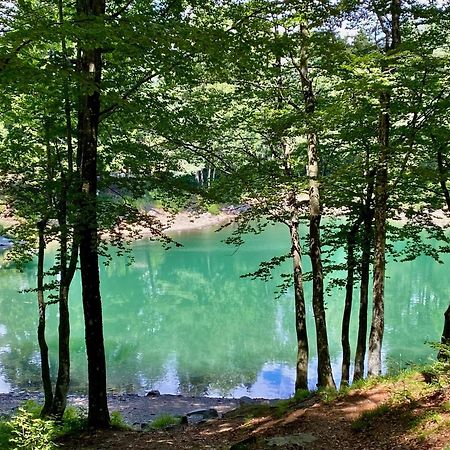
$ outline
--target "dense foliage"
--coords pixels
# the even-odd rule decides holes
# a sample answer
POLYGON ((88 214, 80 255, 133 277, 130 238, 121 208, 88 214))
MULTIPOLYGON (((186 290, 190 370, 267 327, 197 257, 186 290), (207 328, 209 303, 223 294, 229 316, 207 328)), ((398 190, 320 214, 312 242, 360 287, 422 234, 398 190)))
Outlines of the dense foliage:
MULTIPOLYGON (((108 426, 98 257, 108 249, 100 237, 105 231, 122 254, 127 240, 138 236, 138 226, 152 229, 154 237, 168 243, 158 220, 138 205, 150 197, 175 210, 188 205, 200 208, 216 203, 244 205, 229 243, 242 246, 244 233, 259 233, 270 223, 285 223, 292 247, 285 253, 263 262, 249 277, 267 279, 281 262, 292 259, 292 272, 282 275, 280 291, 293 284, 298 348, 296 389, 308 388, 308 346, 304 282, 313 281, 312 300, 318 351, 318 378, 320 387, 335 387, 329 356, 324 292, 329 284, 345 286, 346 296, 342 325, 343 362, 342 383, 349 384, 351 348, 348 331, 354 288, 360 282, 359 326, 354 379, 364 377, 365 367, 371 266, 373 271, 373 310, 368 349, 369 375, 380 374, 384 323, 385 254, 410 261, 423 252, 437 259, 449 247, 444 227, 435 221, 439 212, 448 215, 450 196, 448 189, 449 109, 449 7, 443 3, 408 0, 378 1, 227 0, 221 1, 129 1, 79 0, 75 3, 28 0, 0 2, 0 200, 17 222, 8 232, 15 244, 9 255, 21 264, 38 254, 37 293, 39 308, 39 339, 45 396, 44 414, 63 417, 70 378, 68 298, 75 271, 81 269, 89 378, 89 425, 96 427, 108 426), (55 387, 49 377, 45 330, 46 305, 57 302, 60 310, 59 371, 55 387), (43 271, 46 243, 58 241, 58 259, 50 272, 43 271), (343 246, 347 252, 345 265, 332 264, 332 253, 343 246), (385 237, 408 242, 402 253, 396 253, 385 237), (312 273, 303 273, 304 254, 311 258, 312 273), (419 238, 419 232, 442 243, 437 246, 419 238), (309 225, 308 235, 299 235, 299 224, 309 225), (320 221, 323 215, 333 218, 326 226, 320 221), (402 226, 392 226, 390 219, 401 220, 402 226)), ((442 340, 450 343, 450 308, 447 313, 442 340)))

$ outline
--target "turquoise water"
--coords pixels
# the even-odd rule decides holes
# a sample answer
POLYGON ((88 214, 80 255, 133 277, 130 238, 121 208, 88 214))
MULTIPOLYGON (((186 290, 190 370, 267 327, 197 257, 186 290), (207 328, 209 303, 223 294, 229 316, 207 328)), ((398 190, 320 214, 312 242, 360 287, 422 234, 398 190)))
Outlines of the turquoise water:
MULTIPOLYGON (((249 237, 245 245, 237 250, 222 243, 223 235, 207 230, 175 235, 184 247, 166 251, 159 244, 144 240, 133 243, 134 262, 129 266, 124 258, 114 256, 110 264, 101 268, 105 339, 108 369, 108 384, 111 391, 142 392, 157 388, 163 393, 180 393, 188 395, 287 397, 293 393, 296 351, 292 289, 278 299, 274 294, 279 278, 266 282, 239 278, 242 274, 256 270, 258 263, 289 251, 288 230, 279 226, 269 228, 263 235, 249 237)), ((384 348, 385 367, 397 368, 411 362, 422 362, 433 356, 433 350, 424 342, 438 340, 442 329, 443 314, 449 302, 448 264, 439 265, 426 256, 405 264, 390 262, 387 269, 386 316, 386 330, 384 348)), ((0 268, 0 391, 40 389, 39 356, 36 341, 37 309, 35 294, 18 292, 34 285, 36 265, 32 263, 21 273, 14 269, 0 268)), ((84 391, 86 387, 86 367, 79 279, 75 278, 71 294, 72 346, 72 391, 84 391)), ((344 292, 334 288, 326 298, 331 355, 336 379, 339 381, 340 351, 340 329, 344 292)), ((57 306, 49 306, 48 337, 54 373, 57 347, 57 306)), ((312 308, 308 305, 310 319, 308 323, 311 346, 310 385, 314 388, 316 356, 313 331, 312 308)), ((356 343, 356 307, 352 317, 352 344, 356 343)), ((311 287, 307 284, 306 295, 309 303, 311 287)), ((55 254, 49 249, 48 258, 49 264, 55 254)), ((290 263, 282 268, 289 272, 290 263)))

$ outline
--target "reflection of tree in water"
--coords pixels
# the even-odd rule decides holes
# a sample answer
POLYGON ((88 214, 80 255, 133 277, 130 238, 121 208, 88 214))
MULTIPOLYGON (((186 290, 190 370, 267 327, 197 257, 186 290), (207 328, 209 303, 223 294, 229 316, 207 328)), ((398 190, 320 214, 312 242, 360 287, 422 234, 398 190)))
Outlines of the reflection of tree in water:
POLYGON ((19 293, 19 291, 28 288, 34 280, 33 275, 34 269, 31 267, 23 272, 10 268, 1 268, 0 273, 0 286, 2 286, 0 297, 0 308, 1 312, 0 319, 1 326, 0 341, 0 359, 2 367, 2 373, 7 383, 14 387, 31 389, 40 387, 40 364, 36 337, 37 315, 37 307, 32 293, 19 293))
POLYGON ((12 386, 22 389, 36 390, 40 390, 42 387, 40 376, 40 364, 39 355, 36 350, 35 345, 31 342, 25 342, 23 345, 17 346, 12 345, 9 351, 2 353, 1 358, 3 368, 2 372, 6 381, 12 386))
POLYGON ((411 362, 425 361, 430 356, 434 357, 435 353, 426 342, 439 341, 442 329, 443 315, 447 307, 450 296, 450 286, 443 275, 446 271, 446 267, 438 264, 429 257, 422 256, 413 261, 402 265, 393 263, 388 266, 386 313, 387 335, 387 355, 392 365, 396 366, 411 362))
MULTIPOLYGON (((230 264, 231 258, 225 259, 211 252, 187 251, 166 253, 166 259, 156 267, 155 257, 151 260, 152 290, 148 288, 149 254, 158 250, 154 247, 136 248, 135 255, 136 265, 125 279, 115 273, 107 280, 110 292, 105 300, 105 311, 115 309, 114 316, 106 311, 105 331, 120 326, 125 327, 127 345, 135 344, 134 350, 129 352, 110 351, 125 345, 114 340, 114 333, 108 331, 107 346, 110 357, 109 378, 115 378, 114 373, 119 366, 127 367, 128 375, 135 369, 142 386, 149 387, 164 376, 161 370, 173 356, 181 392, 188 394, 199 394, 213 388, 226 393, 238 385, 252 383, 267 360, 292 360, 293 341, 278 343, 276 330, 277 304, 266 292, 266 287, 263 283, 240 280, 239 276, 243 271, 237 271, 230 264), (135 300, 128 303, 127 297, 135 300)), ((284 302, 286 309, 291 306, 284 302)))
MULTIPOLYGON (((238 386, 252 386, 266 362, 295 364, 295 336, 292 291, 279 300, 274 300, 275 283, 239 279, 241 274, 253 271, 260 261, 282 252, 282 246, 268 248, 255 240, 232 257, 233 250, 207 240, 201 235, 191 237, 185 248, 165 252, 156 245, 137 244, 135 248, 135 262, 130 268, 123 260, 115 258, 109 266, 101 268, 108 374, 108 384, 112 389, 133 391, 150 388, 171 377, 165 386, 192 395, 200 395, 210 391, 226 394, 238 386)), ((407 264, 389 263, 388 270, 386 308, 386 334, 385 341, 388 357, 396 361, 416 360, 434 353, 422 343, 427 339, 437 340, 441 331, 443 314, 450 296, 450 288, 442 275, 447 269, 424 257, 407 264)), ((13 387, 41 389, 36 335, 37 309, 34 294, 18 294, 18 290, 34 286, 35 268, 32 263, 23 273, 8 269, 0 269, 0 340, 2 373, 13 387)), ((71 296, 72 391, 86 391, 86 362, 79 280, 75 280, 71 296)), ((340 354, 340 325, 344 293, 334 289, 326 300, 332 356, 336 362, 340 354)), ((57 346, 57 307, 50 307, 48 323, 48 341, 54 371, 57 346)), ((263 242, 277 242, 278 236, 275 232, 263 242)), ((352 319, 353 334, 356 328, 357 304, 352 319)), ((311 338, 311 359, 315 357, 314 342, 311 338)), ((308 323, 312 338, 313 321, 308 323)), ((310 296, 307 285, 306 297, 310 296)))

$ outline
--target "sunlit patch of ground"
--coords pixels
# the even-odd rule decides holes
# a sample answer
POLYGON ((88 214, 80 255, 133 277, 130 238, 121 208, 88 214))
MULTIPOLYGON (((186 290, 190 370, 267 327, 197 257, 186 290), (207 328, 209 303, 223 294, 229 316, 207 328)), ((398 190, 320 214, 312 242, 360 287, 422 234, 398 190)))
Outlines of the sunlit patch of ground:
POLYGON ((302 448, 298 442, 307 442, 307 448, 312 450, 325 449, 360 449, 369 450, 382 449, 443 450, 450 442, 450 391, 447 386, 427 384, 420 375, 416 374, 392 381, 384 381, 374 386, 351 391, 325 402, 318 395, 296 405, 292 405, 280 415, 280 409, 272 407, 252 408, 246 407, 229 414, 224 418, 193 426, 185 425, 166 430, 147 432, 99 432, 78 437, 61 443, 61 448, 82 449, 124 449, 128 448, 157 450, 174 449, 229 449, 238 442, 242 443, 235 448, 249 449, 286 448, 287 442, 289 448, 302 448))

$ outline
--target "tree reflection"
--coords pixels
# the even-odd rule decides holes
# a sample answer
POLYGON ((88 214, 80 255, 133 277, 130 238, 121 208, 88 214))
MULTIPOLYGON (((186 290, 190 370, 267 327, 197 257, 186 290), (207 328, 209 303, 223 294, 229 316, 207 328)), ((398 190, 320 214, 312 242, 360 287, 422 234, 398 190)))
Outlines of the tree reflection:
MULTIPOLYGON (((134 392, 158 387, 162 392, 195 395, 216 394, 227 395, 239 388, 244 392, 257 385, 257 395, 264 395, 268 385, 285 382, 295 364, 296 347, 292 291, 277 299, 273 298, 277 280, 267 283, 240 279, 240 275, 254 270, 258 263, 286 250, 275 227, 264 236, 253 237, 237 254, 220 242, 220 236, 205 231, 185 238, 185 247, 167 252, 156 244, 141 242, 134 246, 134 263, 129 267, 121 258, 113 258, 112 264, 101 268, 104 314, 105 341, 108 367, 108 384, 111 390, 134 392)), ((445 268, 424 257, 408 263, 390 263, 388 267, 386 310, 386 346, 388 359, 396 364, 425 359, 433 351, 422 343, 426 340, 438 340, 444 311, 450 294, 450 289, 444 278, 445 268)), ((37 314, 33 294, 19 294, 18 291, 34 285, 35 267, 31 263, 22 274, 15 270, 2 268, 0 272, 0 362, 5 380, 17 389, 40 389, 39 363, 35 333, 37 314)), ((75 280, 70 302, 72 326, 71 340, 72 356, 72 391, 86 391, 86 363, 79 281, 75 280)), ((343 292, 332 289, 327 300, 331 355, 336 366, 340 357, 340 323, 343 304, 343 292)), ((49 309, 48 338, 53 368, 57 347, 57 307, 49 309)), ((352 320, 352 343, 355 343, 356 317, 354 312, 352 320)), ((311 364, 315 364, 315 348, 311 347, 311 364)), ((310 295, 307 285, 306 296, 310 295)))

